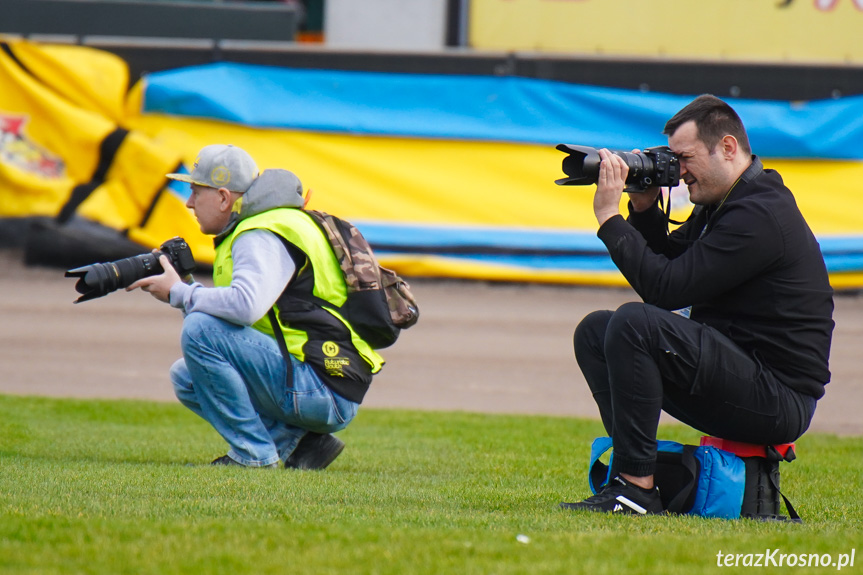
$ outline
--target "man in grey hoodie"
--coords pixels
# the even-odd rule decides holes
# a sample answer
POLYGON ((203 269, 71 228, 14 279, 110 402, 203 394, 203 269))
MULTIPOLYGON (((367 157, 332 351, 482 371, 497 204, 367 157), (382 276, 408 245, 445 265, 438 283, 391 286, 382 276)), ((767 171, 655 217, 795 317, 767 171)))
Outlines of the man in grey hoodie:
POLYGON ((341 452, 345 443, 331 434, 344 428, 353 418, 373 376, 384 362, 334 311, 344 300, 346 289, 343 275, 324 235, 305 212, 302 185, 294 174, 285 170, 267 170, 260 174, 250 154, 234 146, 212 145, 202 149, 190 174, 168 174, 168 178, 192 184, 187 206, 193 210, 203 232, 215 236, 214 287, 182 280, 164 255, 159 258, 165 273, 139 280, 126 289, 140 289, 184 312, 181 342, 183 357, 172 366, 170 375, 178 400, 212 425, 230 446, 228 453, 211 464, 278 468, 280 459, 288 469, 325 469, 341 452))

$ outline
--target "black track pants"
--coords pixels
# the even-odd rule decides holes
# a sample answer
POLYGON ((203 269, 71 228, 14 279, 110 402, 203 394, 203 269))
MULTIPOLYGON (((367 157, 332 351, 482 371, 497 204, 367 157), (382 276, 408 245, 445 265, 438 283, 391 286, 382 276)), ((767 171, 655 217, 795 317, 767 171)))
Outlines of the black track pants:
POLYGON ((574 345, 576 358, 598 406, 605 429, 614 442, 614 472, 640 476, 653 475, 656 459, 656 433, 661 410, 706 434, 737 441, 761 444, 791 443, 806 432, 814 412, 816 400, 786 387, 770 371, 717 330, 668 311, 642 303, 626 303, 615 311, 596 311, 585 317, 575 330, 574 345))

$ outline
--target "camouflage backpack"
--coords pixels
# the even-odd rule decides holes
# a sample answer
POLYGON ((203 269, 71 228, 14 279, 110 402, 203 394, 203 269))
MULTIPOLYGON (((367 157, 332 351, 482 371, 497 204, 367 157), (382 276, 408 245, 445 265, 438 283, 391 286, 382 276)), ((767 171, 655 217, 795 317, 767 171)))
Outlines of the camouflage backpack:
POLYGON ((339 311, 361 337, 376 350, 393 345, 402 330, 413 326, 418 320, 419 312, 416 300, 410 289, 409 284, 392 271, 379 265, 370 245, 357 228, 350 223, 335 216, 315 210, 304 210, 318 225, 326 235, 343 272, 347 286, 347 300, 339 311))

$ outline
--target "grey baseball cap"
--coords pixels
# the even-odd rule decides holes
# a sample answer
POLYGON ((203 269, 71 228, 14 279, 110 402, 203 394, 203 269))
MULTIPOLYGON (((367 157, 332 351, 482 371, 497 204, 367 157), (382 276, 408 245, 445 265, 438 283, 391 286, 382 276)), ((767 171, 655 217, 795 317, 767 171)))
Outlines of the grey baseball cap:
POLYGON ((243 193, 247 191, 259 173, 256 163, 248 153, 240 148, 229 145, 210 145, 205 147, 199 152, 191 174, 170 173, 166 177, 173 180, 214 188, 225 188, 231 191, 243 193))

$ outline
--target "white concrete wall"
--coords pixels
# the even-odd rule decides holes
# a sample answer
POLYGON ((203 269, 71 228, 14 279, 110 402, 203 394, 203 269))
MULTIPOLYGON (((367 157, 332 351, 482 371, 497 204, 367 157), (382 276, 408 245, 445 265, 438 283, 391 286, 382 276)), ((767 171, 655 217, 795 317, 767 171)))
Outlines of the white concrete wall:
POLYGON ((446 0, 326 0, 324 18, 325 41, 327 46, 341 48, 417 50, 432 50, 444 47, 446 31, 446 0))

